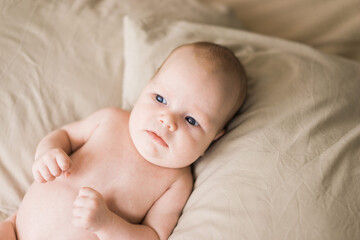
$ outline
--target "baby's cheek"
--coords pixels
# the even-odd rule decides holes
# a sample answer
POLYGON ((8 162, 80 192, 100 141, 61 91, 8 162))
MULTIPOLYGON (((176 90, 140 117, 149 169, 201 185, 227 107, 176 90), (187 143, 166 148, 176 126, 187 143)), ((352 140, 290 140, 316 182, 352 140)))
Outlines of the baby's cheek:
POLYGON ((188 156, 189 157, 194 158, 198 158, 202 153, 204 144, 202 140, 202 139, 197 138, 194 136, 190 134, 189 134, 185 137, 184 137, 182 141, 184 151, 186 148, 186 152, 188 156))

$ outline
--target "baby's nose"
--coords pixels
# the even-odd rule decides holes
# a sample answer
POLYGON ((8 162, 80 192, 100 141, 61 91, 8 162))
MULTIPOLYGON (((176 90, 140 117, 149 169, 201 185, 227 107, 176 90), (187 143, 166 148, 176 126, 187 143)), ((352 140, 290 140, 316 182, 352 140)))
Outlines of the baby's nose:
POLYGON ((169 130, 169 131, 173 132, 176 131, 177 127, 176 120, 175 122, 174 116, 173 116, 170 114, 162 114, 159 119, 160 123, 164 124, 169 130))

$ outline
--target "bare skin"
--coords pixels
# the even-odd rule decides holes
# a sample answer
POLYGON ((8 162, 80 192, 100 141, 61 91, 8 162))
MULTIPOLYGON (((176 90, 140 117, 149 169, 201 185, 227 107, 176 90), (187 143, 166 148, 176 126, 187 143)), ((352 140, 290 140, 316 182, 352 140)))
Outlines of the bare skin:
POLYGON ((36 153, 33 174, 36 181, 30 186, 16 215, 4 222, 0 223, 0 235, 8 234, 8 239, 32 240, 59 239, 75 240, 140 239, 167 239, 173 230, 184 206, 192 190, 193 180, 189 166, 201 156, 212 142, 224 134, 223 128, 236 103, 238 89, 231 77, 226 77, 225 73, 211 74, 203 67, 194 54, 192 47, 184 47, 173 54, 144 90, 131 113, 117 108, 107 108, 99 110, 83 120, 69 124, 49 134, 39 143, 36 153))
MULTIPOLYGON (((53 139, 63 139, 60 150, 51 148, 59 164, 63 169, 54 170, 55 175, 62 174, 55 179, 50 175, 45 174, 41 177, 35 173, 35 177, 40 182, 34 182, 28 191, 17 214, 16 226, 19 239, 111 239, 106 237, 112 233, 111 228, 106 232, 104 226, 116 226, 113 231, 118 231, 118 236, 122 236, 126 239, 140 239, 145 237, 162 238, 168 236, 177 220, 182 207, 191 191, 192 185, 192 179, 189 167, 178 169, 163 168, 152 164, 142 158, 135 149, 129 135, 128 128, 120 126, 128 125, 129 113, 118 109, 103 109, 83 121, 74 123, 54 132, 42 141, 45 150, 53 139), (165 217, 171 222, 168 226, 155 225, 151 222, 146 224, 153 216, 148 210, 157 208, 155 202, 177 210, 165 217), (76 151, 70 157, 69 163, 61 148, 68 152, 76 151)), ((156 212, 161 215, 162 209, 158 208, 156 212)), ((43 161, 50 162, 47 157, 43 161)), ((41 147, 39 152, 41 158, 41 147)), ((47 151, 45 156, 49 155, 47 151)))
POLYGON ((13 214, 2 222, 0 222, 0 231, 2 238, 0 239, 7 239, 11 240, 16 239, 15 225, 16 219, 16 214, 13 214))

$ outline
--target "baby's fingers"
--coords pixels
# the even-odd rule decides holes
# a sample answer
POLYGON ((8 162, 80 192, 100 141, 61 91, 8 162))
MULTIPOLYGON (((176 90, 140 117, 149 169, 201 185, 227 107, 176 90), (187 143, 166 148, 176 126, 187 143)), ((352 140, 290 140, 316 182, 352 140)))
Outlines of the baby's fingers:
POLYGON ((53 176, 47 166, 43 164, 41 164, 38 171, 40 172, 42 178, 46 180, 47 181, 51 181, 55 179, 55 176, 53 176))
POLYGON ((47 158, 46 165, 51 175, 55 177, 59 177, 62 173, 62 169, 60 167, 57 162, 52 159, 49 158, 48 160, 47 158))
POLYGON ((50 175, 51 175, 49 171, 50 170, 45 170, 48 168, 43 164, 45 163, 40 162, 36 162, 33 164, 32 171, 33 175, 35 180, 38 182, 43 183, 47 182, 46 178, 50 179, 51 178, 50 175))
POLYGON ((61 171, 65 171, 64 172, 69 170, 71 166, 71 160, 69 156, 65 154, 57 154, 56 156, 56 160, 57 164, 61 170, 61 171))
POLYGON ((45 183, 46 181, 41 175, 41 173, 37 170, 36 169, 33 173, 34 178, 37 182, 41 183, 45 183))

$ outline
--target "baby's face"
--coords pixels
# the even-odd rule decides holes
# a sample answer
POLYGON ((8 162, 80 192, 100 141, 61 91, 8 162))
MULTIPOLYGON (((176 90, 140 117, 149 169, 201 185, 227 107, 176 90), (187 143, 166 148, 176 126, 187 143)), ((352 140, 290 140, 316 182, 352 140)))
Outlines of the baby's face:
POLYGON ((143 91, 131 113, 129 126, 131 138, 140 154, 148 161, 158 166, 173 168, 179 168, 187 166, 191 164, 203 154, 213 140, 220 136, 223 132, 222 129, 225 119, 227 118, 233 104, 232 99, 226 91, 223 82, 220 77, 209 73, 198 63, 190 50, 184 49, 170 57, 156 76, 151 80, 143 91))

